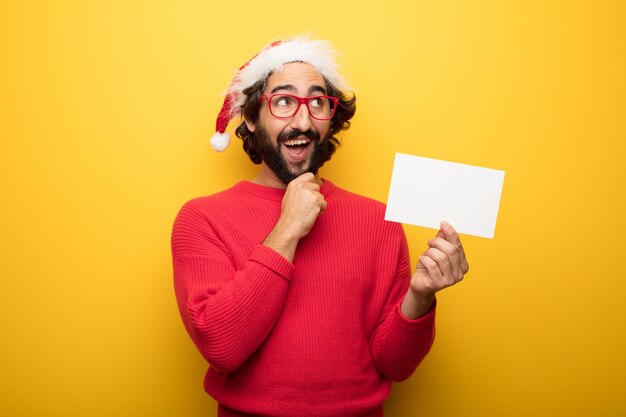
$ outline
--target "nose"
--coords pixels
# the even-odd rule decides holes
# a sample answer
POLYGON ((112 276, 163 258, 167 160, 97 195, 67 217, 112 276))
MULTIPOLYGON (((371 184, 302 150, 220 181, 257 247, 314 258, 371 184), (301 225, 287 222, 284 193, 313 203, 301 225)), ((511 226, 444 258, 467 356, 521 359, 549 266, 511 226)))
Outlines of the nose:
POLYGON ((291 122, 291 127, 299 130, 303 132, 308 131, 311 127, 311 121, 309 111, 306 104, 302 103, 299 107, 291 122))

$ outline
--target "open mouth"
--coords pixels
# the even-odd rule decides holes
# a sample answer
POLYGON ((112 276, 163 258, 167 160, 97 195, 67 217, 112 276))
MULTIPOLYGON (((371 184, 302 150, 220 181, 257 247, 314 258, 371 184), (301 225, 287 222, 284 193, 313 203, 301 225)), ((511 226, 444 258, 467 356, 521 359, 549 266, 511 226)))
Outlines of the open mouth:
POLYGON ((283 146, 284 145, 289 148, 303 148, 307 146, 310 142, 311 140, 307 138, 296 138, 294 139, 290 139, 283 142, 283 146))
POLYGON ((300 159, 307 156, 307 151, 312 140, 306 137, 300 137, 286 140, 282 142, 287 153, 292 159, 300 159))

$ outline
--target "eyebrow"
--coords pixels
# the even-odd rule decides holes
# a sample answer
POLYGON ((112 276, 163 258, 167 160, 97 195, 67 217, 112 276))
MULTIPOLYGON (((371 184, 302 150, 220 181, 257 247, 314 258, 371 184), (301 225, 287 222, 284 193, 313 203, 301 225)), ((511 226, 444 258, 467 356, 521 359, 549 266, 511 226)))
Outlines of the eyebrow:
MULTIPOLYGON (((296 89, 294 85, 290 84, 286 84, 284 85, 279 85, 275 87, 271 90, 270 94, 274 94, 278 91, 285 90, 291 92, 295 92, 296 89)), ((308 95, 311 95, 313 93, 320 93, 324 96, 326 94, 326 90, 323 86, 319 85, 313 85, 309 87, 308 91, 308 95)))

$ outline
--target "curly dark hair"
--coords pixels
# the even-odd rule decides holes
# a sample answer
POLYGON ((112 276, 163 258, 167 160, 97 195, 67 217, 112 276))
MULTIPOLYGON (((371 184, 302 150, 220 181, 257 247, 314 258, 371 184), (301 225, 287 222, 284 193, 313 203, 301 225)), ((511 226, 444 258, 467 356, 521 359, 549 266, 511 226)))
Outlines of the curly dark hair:
MULTIPOLYGON (((340 139, 336 136, 340 131, 348 129, 350 125, 350 119, 354 116, 356 109, 356 96, 353 94, 351 98, 347 97, 338 89, 325 78, 324 79, 327 89, 327 95, 339 98, 340 100, 336 111, 331 121, 330 129, 326 139, 322 138, 319 145, 321 149, 322 156, 321 160, 322 164, 330 159, 340 144, 340 139)), ((257 123, 261 106, 260 98, 266 87, 270 74, 265 78, 259 81, 242 91, 246 96, 246 100, 242 107, 242 116, 249 121, 255 124, 257 123)), ((236 136, 242 139, 244 150, 254 164, 260 164, 262 160, 260 153, 256 150, 254 133, 249 130, 243 120, 235 131, 236 136)))

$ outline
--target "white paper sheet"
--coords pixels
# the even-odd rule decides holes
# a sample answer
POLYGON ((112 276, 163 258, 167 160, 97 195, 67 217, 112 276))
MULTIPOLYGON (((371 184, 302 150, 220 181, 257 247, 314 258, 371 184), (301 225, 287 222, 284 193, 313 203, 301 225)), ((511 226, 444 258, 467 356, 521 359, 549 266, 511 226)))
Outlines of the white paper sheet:
POLYGON ((494 236, 496 222, 504 178, 504 171, 397 153, 395 159, 386 211, 385 219, 398 222, 439 229, 441 221, 446 220, 460 233, 490 238, 494 236))

